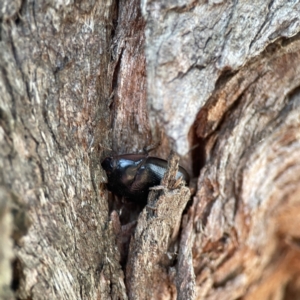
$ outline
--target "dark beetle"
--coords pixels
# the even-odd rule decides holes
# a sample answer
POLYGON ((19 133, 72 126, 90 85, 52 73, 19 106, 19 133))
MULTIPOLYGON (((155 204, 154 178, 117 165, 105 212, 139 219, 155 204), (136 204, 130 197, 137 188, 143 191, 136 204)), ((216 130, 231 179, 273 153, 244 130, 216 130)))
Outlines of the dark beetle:
MULTIPOLYGON (((155 157, 151 157, 146 154, 125 154, 122 155, 107 157, 103 160, 101 164, 107 175, 108 180, 107 187, 109 190, 115 194, 136 202, 146 203, 149 191, 149 188, 159 185, 167 169, 168 161, 155 157)), ((182 178, 188 185, 189 181, 189 176, 186 170, 179 166, 176 178, 182 177, 182 178)))

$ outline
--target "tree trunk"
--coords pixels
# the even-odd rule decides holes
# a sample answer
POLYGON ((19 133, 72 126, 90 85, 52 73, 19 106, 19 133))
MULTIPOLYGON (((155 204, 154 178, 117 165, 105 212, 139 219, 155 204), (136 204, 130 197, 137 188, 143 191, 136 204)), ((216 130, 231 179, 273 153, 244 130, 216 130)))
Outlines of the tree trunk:
POLYGON ((300 44, 300 1, 271 1, 159 1, 141 0, 60 2, 3 0, 0 4, 1 34, 0 61, 0 299, 194 299, 300 299, 300 250, 299 246, 300 194, 300 44), (101 159, 112 153, 136 152, 158 141, 162 142, 153 154, 167 159, 171 148, 181 156, 181 163, 197 181, 196 191, 190 202, 190 191, 181 183, 173 180, 178 160, 171 154, 169 167, 161 186, 150 194, 147 205, 138 216, 138 208, 107 195, 105 174, 100 165, 101 159))

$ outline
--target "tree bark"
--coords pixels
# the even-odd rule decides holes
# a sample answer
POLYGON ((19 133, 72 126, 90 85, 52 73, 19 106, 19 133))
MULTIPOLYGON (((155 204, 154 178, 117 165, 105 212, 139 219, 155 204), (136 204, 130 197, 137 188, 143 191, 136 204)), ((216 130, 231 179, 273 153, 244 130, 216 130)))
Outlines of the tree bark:
POLYGON ((165 1, 141 0, 60 2, 4 0, 0 4, 1 34, 0 51, 0 298, 8 299, 300 299, 299 277, 300 161, 300 41, 300 1, 274 1, 165 1), (178 161, 172 155, 169 168, 161 187, 152 192, 148 204, 137 217, 135 209, 108 197, 105 185, 105 174, 100 165, 101 159, 112 153, 136 152, 160 139, 161 145, 153 154, 166 159, 171 148, 181 156, 181 163, 197 180, 196 192, 189 203, 189 190, 173 179, 178 161))
MULTIPOLYGON (((110 50, 117 5, 112 1, 86 1, 64 2, 32 1, 3 1, 2 5, 1 42, 1 147, 1 182, 9 199, 15 198, 21 215, 25 215, 31 222, 27 234, 18 240, 14 240, 14 270, 13 287, 16 297, 22 299, 93 299, 126 298, 124 279, 110 221, 104 185, 104 173, 101 169, 99 159, 103 150, 109 147, 110 125, 110 115, 109 108, 112 89, 112 76, 108 69, 111 62, 110 50)), ((6 206, 13 210, 12 201, 6 201, 6 206)), ((10 285, 7 278, 4 286, 10 285)), ((18 215, 15 222, 19 222, 18 215)))

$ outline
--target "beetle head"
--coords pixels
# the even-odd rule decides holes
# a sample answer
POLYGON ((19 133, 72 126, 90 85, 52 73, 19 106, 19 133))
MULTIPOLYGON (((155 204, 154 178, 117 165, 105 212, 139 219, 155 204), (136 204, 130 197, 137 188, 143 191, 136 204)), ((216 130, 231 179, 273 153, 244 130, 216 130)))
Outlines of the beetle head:
POLYGON ((115 169, 116 165, 115 159, 112 157, 106 157, 101 163, 102 168, 106 171, 107 175, 111 174, 111 172, 115 169))

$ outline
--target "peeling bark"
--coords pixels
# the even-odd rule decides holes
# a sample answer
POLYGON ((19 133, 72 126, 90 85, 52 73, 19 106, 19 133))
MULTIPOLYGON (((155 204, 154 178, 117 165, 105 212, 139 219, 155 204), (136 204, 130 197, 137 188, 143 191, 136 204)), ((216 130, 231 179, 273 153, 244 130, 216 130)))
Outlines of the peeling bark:
POLYGON ((130 299, 158 299, 171 296, 176 298, 176 290, 172 276, 172 266, 174 269, 174 261, 176 258, 176 249, 178 249, 178 236, 180 225, 181 216, 186 205, 190 198, 190 193, 188 188, 184 186, 182 182, 175 188, 176 182, 173 178, 175 178, 178 168, 178 157, 174 156, 170 157, 168 170, 165 175, 162 181, 162 186, 152 191, 149 197, 147 206, 143 210, 138 219, 138 224, 130 244, 129 255, 126 271, 127 285, 130 299))

